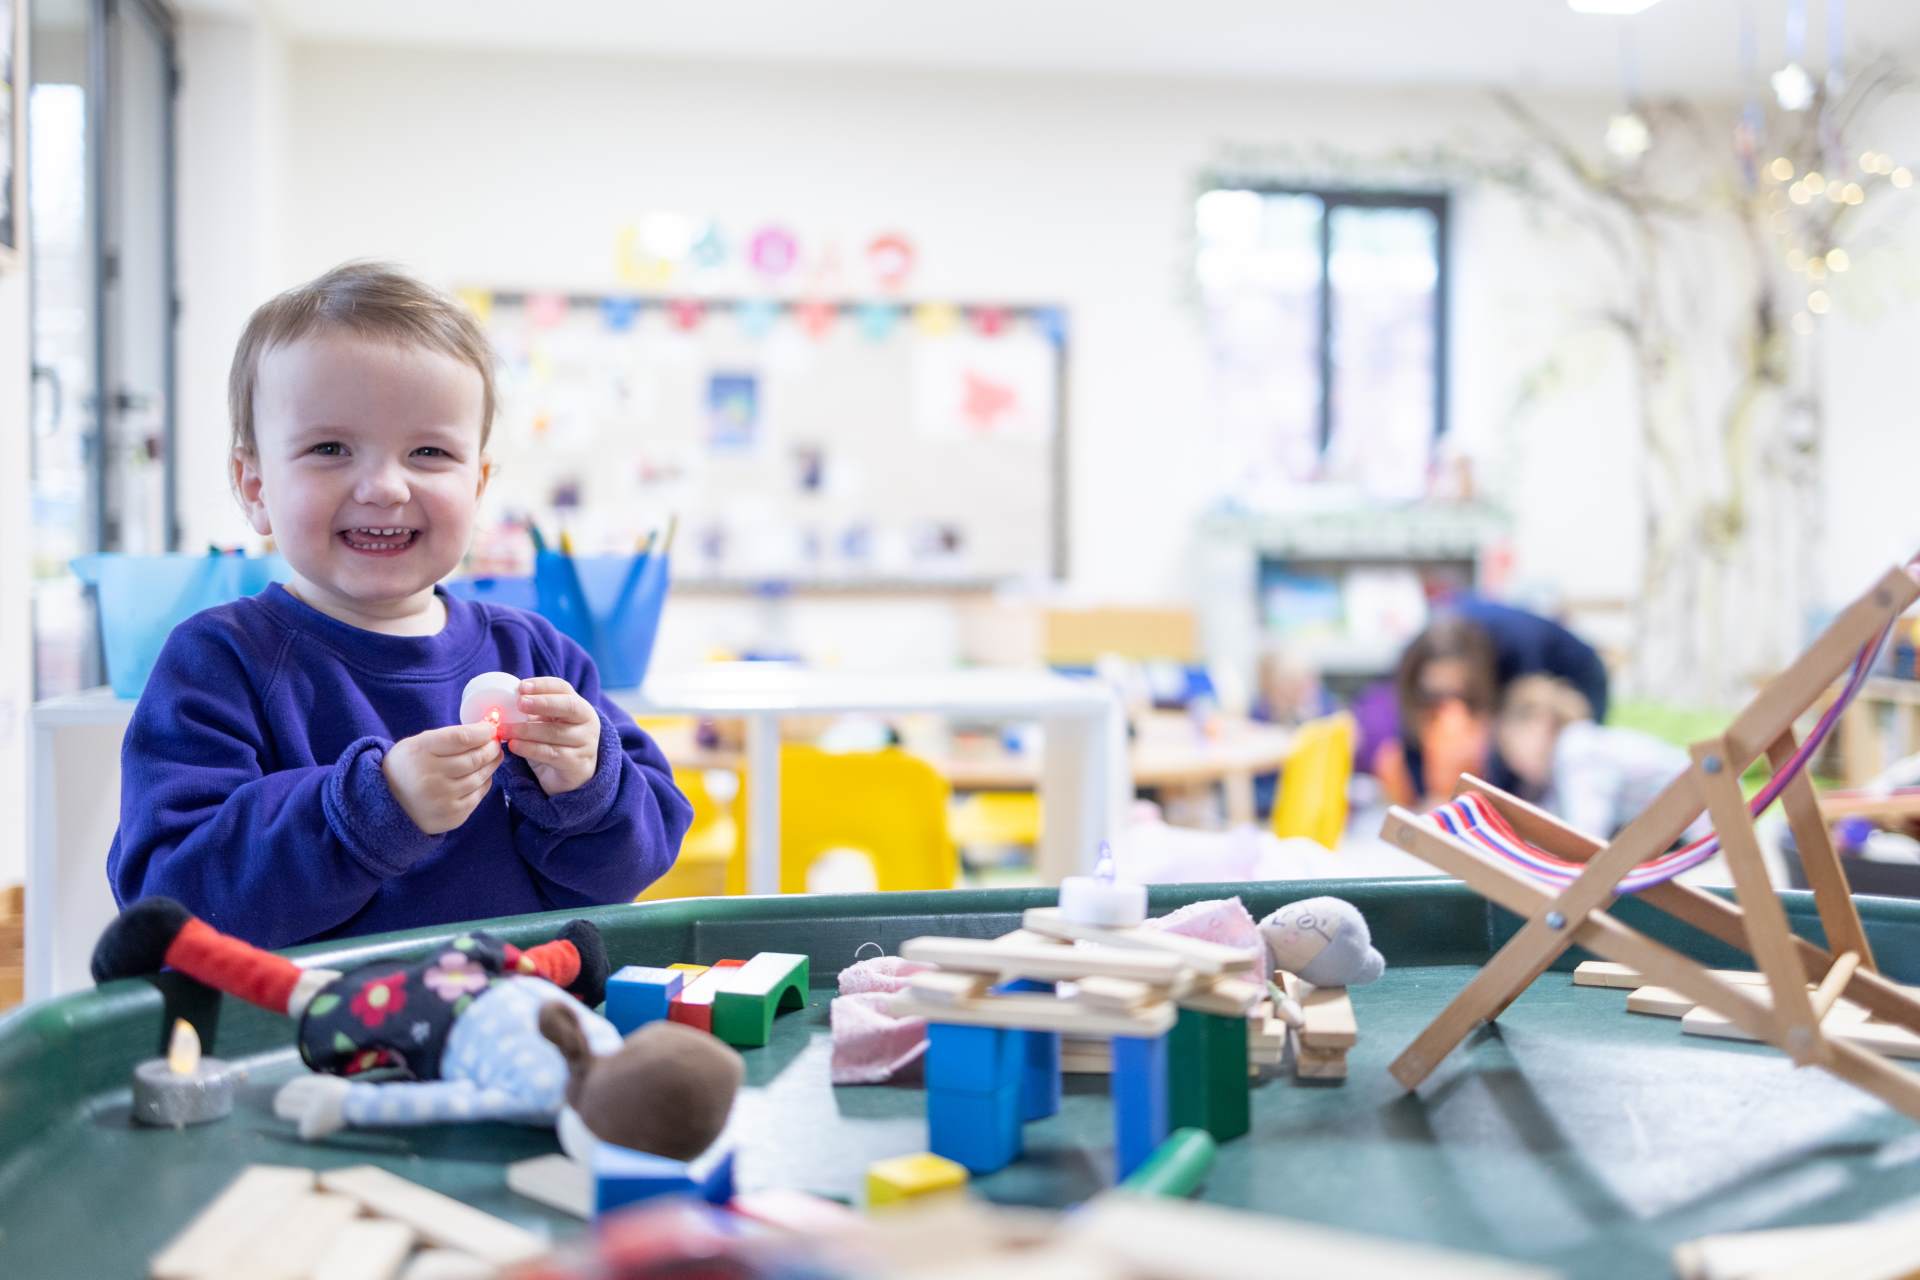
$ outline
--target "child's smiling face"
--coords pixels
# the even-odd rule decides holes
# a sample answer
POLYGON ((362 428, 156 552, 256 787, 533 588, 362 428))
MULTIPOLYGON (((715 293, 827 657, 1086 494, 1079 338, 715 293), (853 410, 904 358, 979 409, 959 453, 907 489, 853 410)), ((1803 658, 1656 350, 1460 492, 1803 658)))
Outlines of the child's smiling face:
POLYGON ((434 610, 433 586, 455 568, 468 546, 488 467, 482 452, 483 383, 477 370, 449 354, 341 332, 322 332, 273 348, 262 355, 254 401, 256 450, 234 458, 237 487, 255 531, 272 535, 296 575, 290 586, 300 598, 324 613, 370 629, 403 628, 434 610))

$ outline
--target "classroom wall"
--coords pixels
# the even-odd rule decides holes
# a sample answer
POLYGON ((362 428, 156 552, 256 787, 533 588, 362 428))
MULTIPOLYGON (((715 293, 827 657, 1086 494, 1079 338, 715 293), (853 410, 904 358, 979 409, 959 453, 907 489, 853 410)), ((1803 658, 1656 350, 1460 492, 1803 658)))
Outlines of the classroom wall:
MULTIPOLYGON (((27 821, 28 710, 32 700, 29 522, 30 510, 28 440, 31 417, 30 352, 28 333, 29 281, 27 255, 22 253, 11 268, 0 272, 0 424, 10 424, 0 431, 0 887, 25 881, 27 821)), ((18 49, 15 75, 28 81, 30 49, 18 49)))
MULTIPOLYGON (((733 227, 774 219, 851 244, 879 229, 904 228, 921 248, 915 294, 1063 302, 1071 313, 1071 589, 1089 599, 1183 598, 1193 577, 1191 528, 1218 489, 1208 445, 1207 360, 1183 287, 1194 180, 1223 142, 1327 146, 1356 155, 1499 134, 1502 127, 1479 92, 1357 90, 1210 82, 654 64, 625 59, 300 44, 287 54, 278 248, 250 282, 253 297, 353 256, 394 257, 442 284, 596 288, 612 284, 617 229, 650 210, 712 214, 733 227)), ((1565 599, 1630 600, 1639 575, 1638 443, 1622 354, 1602 341, 1575 345, 1564 393, 1516 419, 1518 381, 1562 343, 1570 298, 1581 286, 1565 239, 1496 192, 1464 192, 1455 210, 1452 416, 1462 447, 1515 510, 1517 576, 1552 582, 1565 599)), ((1833 488, 1846 492, 1854 461, 1914 447, 1891 436, 1897 388, 1886 371, 1857 367, 1854 341, 1833 341, 1826 354, 1835 397, 1833 488)), ((790 605, 788 624, 844 636, 850 662, 907 652, 880 618, 913 617, 913 660, 938 659, 952 637, 936 606, 790 605)), ((696 657, 712 636, 761 631, 768 609, 754 602, 682 603, 671 614, 661 658, 696 657)), ((1846 584, 1885 559, 1897 530, 1852 511, 1830 523, 1827 560, 1846 584)), ((231 305, 194 316, 192 266, 186 269, 190 327, 209 362, 230 345, 244 307, 237 282, 231 305)), ((1569 99, 1547 104, 1556 117, 1597 134, 1613 101, 1569 99)), ((188 442, 182 473, 218 476, 223 440, 209 431, 188 442)), ((1872 339, 1895 350, 1920 331, 1920 315, 1910 301, 1872 339)), ((204 149, 222 153, 221 123, 255 141, 272 125, 225 115, 208 121, 204 149)), ((194 417, 217 421, 216 399, 204 384, 185 406, 194 417)), ((215 519, 218 502, 185 504, 215 519)))

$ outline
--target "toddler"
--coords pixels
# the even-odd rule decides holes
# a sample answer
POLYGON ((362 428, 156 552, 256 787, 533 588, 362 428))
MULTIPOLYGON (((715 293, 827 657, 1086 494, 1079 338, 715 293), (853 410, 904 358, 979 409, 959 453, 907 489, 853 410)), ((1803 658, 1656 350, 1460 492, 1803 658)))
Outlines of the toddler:
POLYGON ((233 486, 252 528, 274 540, 293 571, 287 583, 190 617, 171 633, 133 716, 122 750, 122 806, 107 870, 118 903, 164 894, 222 930, 264 947, 629 899, 670 867, 692 814, 656 744, 602 694, 591 658, 538 615, 456 599, 436 587, 464 556, 491 467, 485 451, 494 413, 491 351, 472 317, 447 297, 385 266, 353 263, 278 296, 255 311, 238 342, 229 381, 233 486), (472 676, 497 669, 521 675, 520 709, 530 717, 501 744, 490 725, 458 724, 460 691, 472 676))
MULTIPOLYGON (((1594 723, 1587 700, 1570 685, 1550 676, 1532 675, 1513 681, 1504 696, 1497 724, 1497 744, 1501 755, 1521 781, 1523 793, 1571 827, 1602 840, 1608 839, 1644 811, 1665 787, 1690 766, 1687 752, 1642 732, 1594 723)), ((1704 818, 1689 831, 1689 837, 1707 830, 1704 818)))

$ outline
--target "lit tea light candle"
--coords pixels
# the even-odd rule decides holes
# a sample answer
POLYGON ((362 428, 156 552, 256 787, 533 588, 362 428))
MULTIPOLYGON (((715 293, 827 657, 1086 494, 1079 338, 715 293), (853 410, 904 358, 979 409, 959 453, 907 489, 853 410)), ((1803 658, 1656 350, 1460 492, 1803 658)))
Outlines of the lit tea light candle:
POLYGON ((487 722, 494 726, 496 739, 508 737, 507 726, 525 723, 527 718, 519 707, 520 677, 506 672, 494 671, 475 676, 464 687, 460 703, 460 722, 464 724, 487 722))
POLYGON ((202 1057, 200 1040, 193 1026, 182 1018, 175 1021, 166 1058, 137 1063, 133 1077, 133 1119, 145 1124, 178 1128, 221 1118, 231 1113, 237 1073, 218 1059, 202 1057))
POLYGON ((1100 926, 1127 926, 1143 923, 1147 915, 1147 890, 1144 884, 1116 879, 1110 846, 1103 841, 1093 876, 1068 876, 1062 880, 1059 903, 1062 916, 1072 923, 1100 926))

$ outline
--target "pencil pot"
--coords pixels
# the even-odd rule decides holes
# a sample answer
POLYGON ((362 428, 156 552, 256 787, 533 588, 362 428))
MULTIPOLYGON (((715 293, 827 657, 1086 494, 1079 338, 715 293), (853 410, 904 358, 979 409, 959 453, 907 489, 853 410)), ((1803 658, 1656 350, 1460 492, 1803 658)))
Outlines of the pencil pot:
POLYGON ((140 556, 97 553, 72 560, 71 570, 95 595, 108 680, 117 698, 138 698, 170 631, 180 622, 202 610, 263 590, 271 581, 288 579, 290 570, 279 556, 253 557, 225 554, 140 556))
POLYGON ((637 688, 644 682, 669 584, 669 556, 645 553, 634 556, 579 557, 544 550, 536 554, 534 584, 540 613, 583 647, 595 661, 603 689, 637 688))

